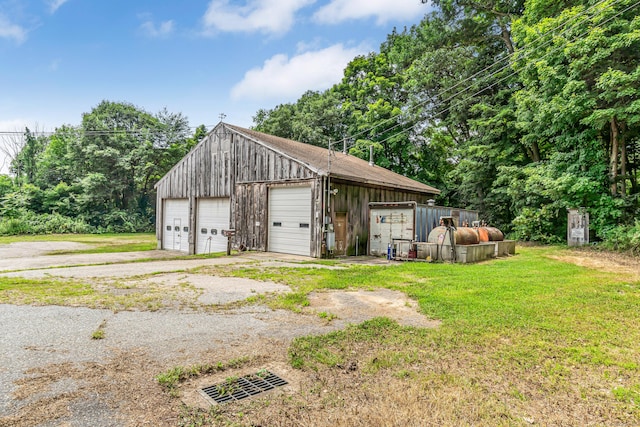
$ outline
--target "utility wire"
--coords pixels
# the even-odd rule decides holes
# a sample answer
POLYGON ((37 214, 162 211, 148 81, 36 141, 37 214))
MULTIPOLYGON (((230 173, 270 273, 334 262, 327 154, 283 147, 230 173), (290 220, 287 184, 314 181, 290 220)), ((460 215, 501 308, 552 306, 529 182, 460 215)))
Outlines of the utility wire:
MULTIPOLYGON (((537 50, 546 46, 554 40, 548 40, 540 46, 535 46, 535 42, 526 46, 519 50, 504 56, 499 60, 491 65, 486 67, 434 96, 411 106, 406 110, 405 114, 430 102, 437 106, 453 99, 472 88, 473 86, 469 85, 443 100, 439 101, 435 98, 443 95, 466 82, 475 78, 481 74, 492 69, 495 65, 508 60, 517 55, 519 60, 525 59, 537 50), (523 50, 526 53, 522 54, 523 50)), ((565 26, 570 22, 584 15, 599 6, 611 0, 600 0, 600 1, 544 34, 537 40, 541 40, 546 36, 551 35, 557 30, 565 26)), ((398 116, 384 120, 366 129, 348 137, 355 141, 357 137, 367 133, 386 123, 394 121, 398 116)), ((505 66, 482 77, 484 80, 492 77, 511 67, 511 63, 507 63, 505 66)), ((368 139, 373 139, 382 134, 394 129, 403 123, 399 123, 390 128, 376 134, 368 139)), ((565 29, 558 36, 564 35, 580 23, 576 23, 565 29)), ((612 7, 624 0, 616 0, 609 5, 612 7)), ((336 141, 329 145, 335 145, 341 141, 336 141)), ((597 15, 591 15, 591 19, 597 15)), ((354 141, 350 146, 355 145, 354 141)), ((509 77, 514 74, 513 72, 509 77)))
MULTIPOLYGON (((170 134, 174 131, 168 130, 153 130, 143 129, 129 130, 125 129, 117 130, 119 129, 109 130, 82 130, 82 128, 73 127, 69 129, 73 132, 77 132, 83 135, 96 136, 104 136, 121 134, 138 135, 165 135, 170 134)), ((50 136, 55 134, 59 131, 30 131, 30 133, 35 136, 50 136)), ((4 135, 9 136, 14 135, 23 136, 26 131, 0 131, 0 136, 4 135)), ((201 126, 191 126, 186 129, 195 130, 201 126)), ((213 128, 216 125, 205 125, 207 129, 213 128)))
MULTIPOLYGON (((576 37, 570 41, 573 42, 587 34, 595 28, 598 28, 616 18, 622 14, 635 7, 640 5, 640 0, 599 24, 595 25, 585 32, 576 37)), ((483 88, 471 95, 463 99, 462 103, 476 96, 500 83, 516 74, 514 71, 501 79, 483 88)), ((414 129, 422 123, 418 122, 406 129, 398 132, 378 142, 381 144, 388 141, 390 139, 414 129)), ((544 54, 540 59, 543 59, 552 53, 554 53, 562 47, 562 45, 544 54)), ((399 123, 384 131, 384 133, 388 132, 398 127, 407 124, 405 123, 399 123)), ((438 116, 450 110, 451 106, 435 113, 434 116, 438 116)), ((378 133, 372 137, 372 139, 378 136, 382 135, 382 133, 378 133)), ((467 89, 471 88, 470 85, 467 89)))

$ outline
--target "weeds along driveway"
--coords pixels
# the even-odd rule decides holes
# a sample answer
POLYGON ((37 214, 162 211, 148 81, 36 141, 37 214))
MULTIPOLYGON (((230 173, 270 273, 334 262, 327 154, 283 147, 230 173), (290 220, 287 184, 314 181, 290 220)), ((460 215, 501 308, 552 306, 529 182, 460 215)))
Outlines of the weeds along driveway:
MULTIPOLYGON (((166 395, 154 380, 155 375, 176 365, 187 365, 204 361, 215 362, 248 355, 259 359, 282 351, 281 358, 285 357, 288 343, 296 336, 326 332, 339 327, 314 316, 303 316, 287 311, 256 306, 227 310, 203 312, 165 309, 157 311, 116 311, 82 307, 13 305, 1 304, 0 309, 0 349, 0 426, 55 425, 77 425, 110 426, 147 424, 152 425, 172 425, 171 419, 177 412, 165 414, 153 406, 165 408, 176 402, 165 401, 166 395), (101 331, 104 339, 91 339, 96 331, 101 331)), ((150 274, 149 280, 158 280, 163 271, 174 287, 182 278, 174 271, 204 266, 255 262, 256 256, 245 256, 211 259, 192 259, 56 268, 11 272, 2 275, 27 278, 56 277, 79 279, 102 278, 128 281, 127 277, 150 274)), ((226 285, 213 289, 205 303, 217 304, 242 299, 260 290, 260 283, 238 283, 236 278, 226 278, 226 285)), ((90 254, 92 255, 37 257, 50 260, 50 265, 59 265, 64 259, 69 264, 82 262, 98 263, 121 258, 121 254, 90 254)), ((41 259, 36 263, 13 258, 11 268, 42 265, 41 259)), ((284 290, 267 283, 266 291, 284 290)), ((216 278, 210 277, 203 286, 209 286, 216 278)), ((259 259, 274 259, 260 254, 259 259)), ((143 258, 148 254, 135 254, 143 258)))
MULTIPOLYGON (((245 369, 271 368, 295 385, 295 374, 287 362, 287 349, 292 339, 299 336, 326 333, 375 315, 370 306, 362 305, 362 312, 350 312, 354 316, 326 320, 312 310, 304 314, 252 305, 230 308, 214 308, 220 304, 234 303, 259 294, 290 291, 286 285, 232 277, 221 277, 184 271, 203 267, 209 271, 234 264, 290 267, 310 258, 264 253, 247 253, 230 257, 207 259, 177 259, 122 263, 151 257, 149 252, 129 253, 38 256, 23 247, 22 257, 1 260, 0 268, 7 270, 0 276, 33 279, 49 278, 87 283, 94 287, 104 286, 127 297, 138 290, 144 297, 154 291, 165 297, 177 289, 190 299, 190 304, 173 306, 161 305, 157 311, 140 310, 138 306, 116 310, 56 305, 39 306, 0 304, 0 426, 66 425, 79 426, 176 425, 176 418, 180 411, 179 400, 171 399, 154 379, 156 375, 173 367, 205 363, 226 363, 234 359, 246 360, 245 369), (99 331, 101 339, 93 339, 99 331)), ((151 251, 154 255, 176 257, 175 253, 151 251)))
POLYGON ((49 421, 64 422, 70 425, 89 425, 96 426, 129 425, 132 418, 153 418, 153 407, 143 411, 125 410, 136 401, 146 402, 150 406, 164 394, 153 378, 162 371, 174 366, 206 362, 214 363, 241 356, 266 357, 280 350, 284 358, 288 342, 296 336, 327 332, 336 327, 315 316, 301 316, 287 311, 253 307, 215 313, 189 313, 174 311, 146 312, 120 312, 74 307, 47 306, 43 307, 0 305, 0 324, 4 325, 0 340, 0 426, 38 425, 49 421), (94 381, 96 372, 116 385, 115 389, 102 386, 94 381), (118 356, 127 360, 127 366, 116 369, 111 367, 118 356), (92 333, 99 329, 104 330, 104 339, 92 340, 92 333), (128 390, 128 396, 118 395, 119 390, 128 390), (151 396, 144 388, 154 389, 151 396))
MULTIPOLYGON (((272 261, 285 261, 289 260, 300 261, 311 260, 311 258, 280 254, 258 253, 243 253, 235 256, 218 258, 205 258, 191 259, 178 252, 156 250, 150 251, 82 254, 46 255, 46 251, 54 251, 60 249, 72 249, 64 244, 72 242, 25 242, 6 245, 0 245, 0 275, 15 277, 25 277, 34 278, 54 275, 62 277, 122 277, 159 272, 166 272, 213 265, 244 263, 255 261, 267 262, 272 261), (43 252, 43 247, 48 249, 43 252)), ((72 243, 73 247, 77 249, 77 243, 72 243)))

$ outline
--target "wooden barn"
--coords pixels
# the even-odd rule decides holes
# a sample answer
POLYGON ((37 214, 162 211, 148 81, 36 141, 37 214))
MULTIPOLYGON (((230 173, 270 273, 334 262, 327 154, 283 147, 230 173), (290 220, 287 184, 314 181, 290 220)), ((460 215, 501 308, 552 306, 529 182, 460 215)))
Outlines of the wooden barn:
POLYGON ((397 202, 410 201, 425 203, 440 191, 436 189, 350 155, 282 138, 227 124, 221 122, 188 154, 157 183, 157 232, 158 248, 194 253, 206 253, 226 250, 227 240, 221 231, 233 229, 232 248, 296 254, 314 257, 367 254, 369 227, 369 202, 397 202))

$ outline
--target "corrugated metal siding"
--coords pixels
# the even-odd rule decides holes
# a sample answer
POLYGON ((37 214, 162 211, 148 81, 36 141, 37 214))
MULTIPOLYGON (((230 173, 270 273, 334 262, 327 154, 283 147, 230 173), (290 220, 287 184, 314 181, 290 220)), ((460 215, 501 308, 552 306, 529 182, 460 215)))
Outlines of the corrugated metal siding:
POLYGON ((429 234, 433 229, 439 225, 440 217, 445 216, 451 216, 451 208, 436 206, 432 206, 418 205, 416 215, 417 241, 422 242, 426 242, 429 234))

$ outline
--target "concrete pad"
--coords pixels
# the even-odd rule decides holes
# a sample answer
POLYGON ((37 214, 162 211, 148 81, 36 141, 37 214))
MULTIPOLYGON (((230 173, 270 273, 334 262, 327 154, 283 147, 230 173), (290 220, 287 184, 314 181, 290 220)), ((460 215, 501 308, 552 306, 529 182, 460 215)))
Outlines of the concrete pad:
POLYGON ((204 291, 198 298, 198 302, 207 305, 212 305, 225 304, 244 300, 254 295, 278 292, 288 292, 292 289, 285 285, 272 282, 266 282, 243 278, 229 277, 221 277, 208 275, 175 273, 155 275, 144 281, 157 284, 177 284, 186 283, 204 291))

